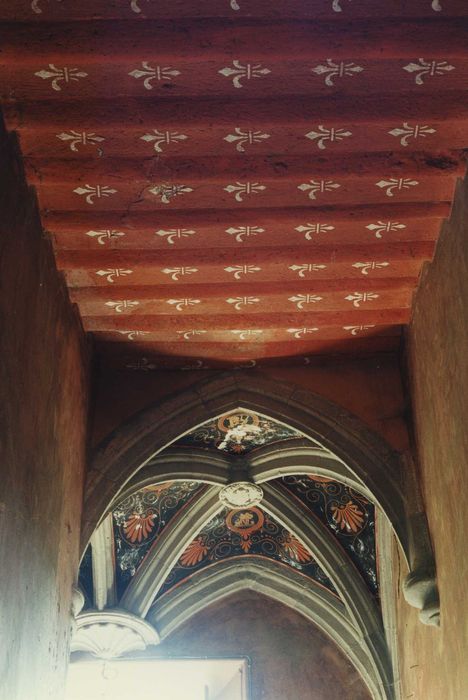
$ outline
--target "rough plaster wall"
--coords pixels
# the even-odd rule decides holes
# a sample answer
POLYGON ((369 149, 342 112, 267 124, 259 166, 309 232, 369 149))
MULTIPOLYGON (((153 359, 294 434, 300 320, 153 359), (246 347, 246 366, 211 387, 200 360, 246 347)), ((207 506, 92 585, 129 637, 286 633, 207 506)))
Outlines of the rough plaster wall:
POLYGON ((251 700, 349 700, 370 700, 370 696, 357 672, 336 645, 298 613, 275 601, 269 600, 251 591, 231 596, 199 613, 177 630, 155 650, 158 656, 204 656, 223 657, 249 656, 251 660, 251 700))
POLYGON ((85 450, 87 399, 86 349, 80 325, 69 303, 65 289, 55 269, 53 255, 49 245, 43 238, 33 195, 25 186, 13 137, 5 134, 0 124, 0 396, 0 639, 0 700, 60 700, 68 655, 71 591, 77 563, 85 450))
MULTIPOLYGON (((468 513, 466 498, 468 489, 468 183, 459 183, 450 221, 444 226, 433 263, 427 268, 415 300, 414 313, 408 336, 410 376, 420 474, 431 534, 435 550, 441 606, 441 630, 423 627, 418 621, 416 613, 399 599, 400 658, 403 690, 402 697, 418 700, 463 700, 468 697, 468 556, 467 541, 468 513)), ((402 575, 406 572, 400 560, 402 575)))
MULTIPOLYGON (((370 357, 358 359, 330 358, 326 359, 320 358, 306 368, 273 368, 262 370, 262 374, 305 388, 341 405, 359 417, 398 450, 404 451, 408 449, 408 434, 406 424, 406 405, 402 389, 399 363, 397 357, 385 354, 380 357, 370 357)), ((100 375, 92 443, 97 443, 135 413, 165 396, 182 390, 214 373, 209 371, 197 372, 181 371, 145 373, 118 371, 110 372, 102 371, 100 375)))

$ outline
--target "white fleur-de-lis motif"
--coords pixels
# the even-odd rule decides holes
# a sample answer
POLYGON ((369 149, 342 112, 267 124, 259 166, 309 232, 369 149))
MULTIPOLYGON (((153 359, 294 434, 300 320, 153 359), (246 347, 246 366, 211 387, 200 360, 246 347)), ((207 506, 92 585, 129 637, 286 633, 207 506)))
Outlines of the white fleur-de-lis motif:
POLYGON ((299 277, 304 278, 307 272, 311 272, 320 271, 326 269, 326 265, 322 264, 303 264, 299 265, 292 265, 288 268, 294 272, 297 272, 299 277))
POLYGON ((238 0, 230 0, 230 7, 235 11, 239 11, 240 9, 240 7, 237 1, 238 0))
POLYGON ((348 326, 344 326, 343 329, 350 332, 352 336, 356 336, 358 333, 375 327, 375 325, 370 324, 368 325, 348 326))
POLYGON ((86 195, 85 199, 88 204, 92 205, 95 203, 94 198, 98 199, 111 196, 113 194, 117 193, 117 190, 109 187, 105 185, 98 185, 92 186, 86 183, 84 187, 78 187, 73 190, 73 192, 81 196, 86 195))
POLYGON ((254 183, 248 182, 244 183, 236 182, 236 184, 230 184, 223 189, 229 193, 235 193, 234 198, 235 196, 236 201, 241 202, 243 201, 243 196, 247 196, 253 194, 257 194, 261 191, 265 190, 266 186, 260 184, 255 182, 254 183))
POLYGON ((174 281, 178 281, 179 277, 189 275, 198 272, 198 268, 192 267, 187 267, 183 266, 182 267, 166 268, 162 269, 163 273, 171 276, 174 281))
POLYGON ((321 181, 310 180, 309 183, 303 183, 297 188, 304 192, 308 192, 309 199, 316 199, 316 193, 322 194, 326 192, 330 192, 340 187, 340 184, 336 183, 331 180, 319 180, 321 181))
POLYGON ((373 292, 355 292, 352 294, 350 294, 345 297, 345 300, 351 301, 356 308, 359 308, 360 304, 365 302, 374 300, 380 297, 379 295, 373 292))
POLYGON ((192 330, 182 331, 177 331, 177 334, 181 336, 184 340, 189 340, 194 337, 204 334, 208 331, 204 330, 200 330, 190 329, 192 330))
MULTIPOLYGON (((78 153, 78 145, 89 145, 96 146, 105 139, 91 132, 79 132, 72 130, 69 132, 63 132, 56 135, 58 139, 69 142, 70 150, 78 153)), ((102 149, 98 147, 98 153, 102 156, 102 149)))
MULTIPOLYGON (((31 4, 31 8, 35 14, 42 14, 43 11, 39 5, 40 1, 41 0, 32 0, 31 4)), ((57 2, 61 2, 63 0, 56 0, 57 2)), ((50 0, 46 0, 48 1, 50 0)))
POLYGON ((99 270, 95 273, 103 278, 104 276, 109 283, 113 283, 116 278, 126 276, 133 273, 133 271, 129 269, 117 268, 113 268, 115 269, 109 268, 111 269, 99 270))
POLYGON ((150 66, 148 62, 141 61, 142 69, 135 69, 128 74, 136 79, 144 78, 143 84, 146 89, 149 90, 153 89, 152 81, 156 79, 158 82, 163 81, 170 81, 176 76, 180 75, 180 71, 170 66, 163 67, 158 65, 154 68, 150 66))
POLYGON ((154 133, 147 133, 140 137, 143 141, 150 143, 154 142, 154 150, 159 153, 163 152, 162 146, 183 141, 188 139, 187 135, 174 131, 172 132, 167 130, 162 132, 156 129, 152 129, 154 133))
POLYGON ((386 195, 393 198, 395 189, 398 192, 404 189, 408 189, 411 187, 416 186, 420 183, 418 181, 407 178, 390 178, 387 180, 381 180, 376 183, 376 186, 386 190, 386 195))
POLYGON ((143 357, 139 359, 129 363, 125 365, 126 368, 137 371, 146 371, 144 372, 155 370, 157 369, 157 365, 149 361, 147 357, 143 357))
POLYGON ((149 192, 160 198, 161 202, 165 204, 169 204, 171 200, 176 197, 193 191, 193 189, 185 185, 181 185, 161 183, 149 189, 149 192))
POLYGON ((317 295, 311 294, 298 294, 287 299, 296 304, 297 308, 301 310, 303 309, 305 304, 309 304, 316 303, 322 300, 323 298, 317 295))
POLYGON ((236 335, 238 336, 240 340, 246 340, 251 337, 256 337, 262 334, 263 332, 262 330, 252 329, 248 329, 246 330, 231 330, 231 333, 236 335))
POLYGON ((406 122, 404 122, 402 127, 393 129, 387 133, 400 139, 400 142, 402 146, 406 147, 410 138, 424 137, 430 134, 436 133, 436 130, 426 125, 419 125, 411 126, 406 122))
POLYGON ((176 228, 178 229, 160 230, 156 231, 155 234, 161 237, 165 237, 169 244, 174 245, 176 239, 180 239, 182 238, 189 237, 196 234, 195 230, 180 228, 176 228))
POLYGON ((118 313, 122 313, 126 310, 132 310, 139 305, 139 301, 132 300, 128 300, 124 300, 110 301, 104 303, 118 313))
POLYGON ((201 303, 201 299, 186 298, 181 299, 169 299, 166 303, 174 306, 178 311, 182 311, 186 308, 201 303))
POLYGON ((311 131, 304 135, 311 140, 317 140, 317 145, 320 150, 325 150, 327 141, 331 143, 342 140, 344 138, 352 136, 352 132, 342 128, 327 128, 322 125, 318 125, 318 131, 311 131))
POLYGON ((126 233, 115 230, 108 229, 106 230, 100 230, 96 231, 92 230, 86 232, 85 235, 90 236, 88 237, 96 238, 100 245, 105 245, 106 240, 110 240, 115 238, 124 237, 126 233))
POLYGON ((268 68, 264 68, 261 64, 255 64, 247 63, 244 65, 238 60, 234 60, 232 61, 234 68, 228 66, 218 71, 221 74, 226 77, 232 77, 234 88, 243 88, 241 80, 245 79, 247 81, 255 78, 259 78, 272 72, 268 68))
POLYGON ((416 73, 415 78, 415 83, 418 85, 423 85, 424 83, 423 77, 441 76, 455 69, 455 67, 446 61, 427 61, 422 58, 418 58, 419 63, 411 62, 402 68, 409 73, 416 73))
POLYGON ((352 62, 346 63, 342 61, 335 63, 331 58, 326 59, 326 64, 319 64, 311 70, 318 75, 325 75, 325 84, 331 87, 334 86, 333 78, 351 77, 358 73, 362 72, 364 68, 352 62))
POLYGON ((63 82, 67 84, 71 82, 77 82, 81 78, 85 78, 89 74, 77 68, 72 68, 64 67, 58 68, 53 64, 49 64, 49 70, 44 69, 35 73, 36 76, 45 80, 47 79, 51 79, 51 88, 56 91, 61 91, 61 86, 59 83, 63 82))
POLYGON ((241 311, 242 307, 258 303, 261 301, 258 297, 250 296, 245 296, 243 297, 239 297, 233 298, 231 297, 225 300, 227 303, 232 304, 237 311, 241 311))
MULTIPOLYGON (((142 11, 138 3, 143 1, 141 0, 131 0, 130 2, 130 6, 133 12, 140 14, 142 11)), ((147 2, 151 2, 154 0, 144 0, 147 2)))
POLYGON ((247 130, 243 131, 240 127, 234 127, 235 134, 229 134, 223 138, 224 140, 230 143, 236 143, 236 150, 241 153, 245 153, 245 145, 251 145, 262 142, 264 140, 270 138, 270 134, 265 133, 258 131, 247 130))
POLYGON ((401 229, 407 228, 405 227, 407 226, 398 222, 387 221, 385 222, 381 221, 377 221, 379 222, 366 225, 367 229, 375 233, 375 238, 382 238, 383 233, 387 233, 401 229))
POLYGON ((331 225, 319 223, 308 223, 305 225, 300 225, 294 229, 300 233, 304 233, 307 240, 312 240, 312 234, 325 233, 331 231, 335 229, 335 227, 331 225))
POLYGON ((295 328, 287 329, 287 332, 293 335, 295 338, 299 339, 307 334, 309 334, 318 331, 319 329, 315 327, 311 328, 295 328))
POLYGON ((240 226, 236 228, 232 226, 224 231, 231 235, 235 235, 236 241, 242 243, 245 236, 246 237, 255 236, 259 233, 263 233, 265 229, 255 226, 240 226))
MULTIPOLYGON (((340 4, 343 1, 341 0, 333 0, 332 4, 332 8, 334 12, 342 13, 342 8, 340 4)), ((350 1, 352 0, 348 0, 350 1)))
POLYGON ((373 262, 357 262, 352 265, 356 269, 360 270, 363 275, 368 275, 370 271, 378 269, 382 269, 389 266, 391 264, 388 262, 384 262, 378 263, 380 262, 371 261, 373 262))
POLYGON ((224 270, 229 273, 234 273, 234 279, 239 280, 243 274, 255 273, 261 270, 261 268, 254 265, 237 265, 233 266, 225 267, 224 270))
POLYGON ((442 7, 440 3, 440 0, 432 0, 431 6, 434 11, 442 11, 442 7))
POLYGON ((126 335, 128 340, 134 340, 138 337, 142 337, 147 335, 150 333, 148 332, 137 330, 118 330, 117 332, 122 335, 126 335))

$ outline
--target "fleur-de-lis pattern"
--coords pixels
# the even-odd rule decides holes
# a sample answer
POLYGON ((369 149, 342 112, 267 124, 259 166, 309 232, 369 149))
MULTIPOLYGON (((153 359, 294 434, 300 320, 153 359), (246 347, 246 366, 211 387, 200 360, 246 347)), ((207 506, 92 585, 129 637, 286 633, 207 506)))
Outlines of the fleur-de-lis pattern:
POLYGON ((75 67, 58 67, 53 64, 49 64, 48 69, 43 69, 35 73, 36 76, 45 80, 51 80, 51 85, 52 89, 58 92, 62 91, 63 84, 68 84, 79 81, 79 80, 87 77, 88 73, 75 67))
POLYGON ((224 137, 224 140, 230 143, 236 144, 235 148, 239 153, 244 153, 246 146, 260 143, 265 140, 270 138, 270 134, 264 133, 261 131, 243 130, 239 127, 235 127, 234 130, 235 133, 231 133, 224 137))
POLYGON ((358 333, 375 328, 375 324, 370 324, 366 325, 344 326, 343 329, 350 332, 350 334, 354 336, 358 335, 358 333))
POLYGON ((308 328, 304 327, 305 328, 291 328, 287 330, 288 333, 293 335, 294 337, 298 339, 304 337, 308 334, 310 334, 318 331, 319 329, 315 327, 308 328))
POLYGON ((193 329, 184 331, 183 330, 177 331, 177 334, 185 340, 189 340, 192 338, 206 334, 207 330, 197 329, 193 329))
POLYGON ((246 296, 244 297, 231 297, 225 300, 226 302, 232 305, 238 311, 243 310, 243 307, 260 303, 260 298, 252 296, 246 296))
POLYGON ((246 340, 250 338, 256 338, 262 334, 264 330, 250 329, 245 330, 232 330, 231 333, 237 336, 241 340, 246 340))
POLYGON ((140 137, 144 142, 152 143, 155 151, 159 153, 163 153, 164 146, 186 140, 188 137, 184 134, 174 131, 167 131, 161 132, 157 129, 153 129, 152 134, 151 132, 147 133, 140 137))
POLYGON ((345 297, 346 300, 352 302, 354 307, 359 308, 361 304, 378 299, 380 295, 373 292, 355 292, 350 294, 345 297))
POLYGON ((311 294, 298 294, 293 296, 289 297, 289 301, 293 302, 297 307, 298 309, 303 310, 305 305, 315 304, 321 301, 322 297, 317 295, 311 294))
POLYGON ((99 245, 106 245, 106 242, 113 239, 117 239, 126 236, 125 232, 109 229, 102 230, 93 230, 87 231, 85 235, 86 235, 97 240, 99 245))
POLYGON ((262 191, 266 190, 266 186, 263 185, 257 182, 248 182, 242 183, 237 181, 236 184, 230 184, 223 188, 225 191, 231 194, 234 194, 234 197, 237 202, 242 202, 244 198, 250 195, 259 193, 262 191))
POLYGON ((374 233, 376 238, 382 238, 384 234, 407 228, 406 225, 399 222, 385 221, 378 221, 377 223, 373 223, 366 225, 367 229, 374 233))
POLYGON ((176 229, 168 229, 170 230, 161 229, 155 232, 155 236, 156 235, 163 238, 167 241, 169 245, 174 245, 177 240, 184 238, 189 238, 194 235, 195 235, 196 231, 192 229, 178 228, 176 229))
POLYGON ((156 196, 163 204, 170 204, 172 200, 178 196, 190 193, 193 191, 190 187, 180 184, 174 184, 160 183, 149 189, 149 192, 156 196))
POLYGON ((423 261, 430 258, 457 179, 462 174, 468 119, 459 102, 465 89, 468 53, 462 27, 468 15, 462 0, 420 0, 416 3, 384 0, 380 25, 370 0, 320 0, 314 7, 299 0, 277 4, 263 0, 204 0, 202 16, 194 3, 165 0, 72 3, 61 0, 10 0, 1 6, 3 69, 0 80, 8 128, 18 132, 31 186, 36 188, 44 228, 53 240, 59 266, 87 325, 102 347, 113 342, 116 365, 164 368, 262 367, 274 362, 310 364, 309 348, 343 352, 352 345, 373 352, 396 349, 401 326, 407 322, 413 291, 423 261), (178 330, 206 330, 188 349, 177 352, 178 330), (47 38, 47 51, 37 54, 34 41, 23 41, 29 31, 47 38), (142 359, 138 340, 159 349, 142 359), (306 29, 312 20, 324 28, 311 39, 306 29), (264 331, 244 340, 231 329, 264 331), (126 22, 127 31, 119 37, 118 23, 126 22), (376 35, 371 43, 366 32, 371 24, 376 35), (127 340, 134 355, 122 356, 127 340))
POLYGON ((341 79, 354 76, 362 72, 365 68, 352 62, 346 62, 342 61, 336 62, 329 58, 327 58, 325 64, 320 64, 311 69, 314 73, 320 76, 325 76, 325 84, 328 86, 333 87, 336 79, 341 79))
POLYGON ((158 65, 154 67, 150 66, 147 61, 142 61, 140 69, 134 69, 128 74, 139 81, 143 77, 143 85, 147 90, 151 90, 154 86, 153 81, 162 82, 170 82, 174 78, 180 75, 180 71, 170 66, 162 66, 158 65))
POLYGON ((334 230, 335 226, 323 223, 308 223, 305 225, 296 226, 295 230, 299 232, 304 234, 305 239, 311 241, 314 234, 327 233, 334 230))
POLYGON ((257 226, 240 226, 236 227, 230 227, 226 229, 226 233, 235 236, 236 241, 240 243, 244 242, 244 238, 248 238, 252 236, 255 236, 260 233, 264 233, 265 229, 257 226))
POLYGON ((140 302, 136 300, 130 300, 124 299, 126 300, 112 300, 105 302, 105 305, 109 307, 118 313, 122 313, 125 311, 132 311, 138 306, 140 302))
POLYGON ((311 131, 306 134, 306 137, 316 142, 319 149, 324 150, 327 146, 327 142, 331 143, 343 140, 348 137, 352 136, 352 132, 343 128, 327 128, 321 124, 317 127, 319 131, 311 131))
POLYGON ((235 88, 243 88, 245 83, 253 79, 260 78, 269 74, 271 71, 260 64, 254 64, 248 63, 242 64, 241 61, 236 59, 231 62, 233 67, 227 66, 217 71, 222 75, 231 79, 235 88))
POLYGON ((108 186, 104 185, 93 185, 85 184, 84 188, 81 186, 74 189, 73 192, 81 196, 85 196, 85 201, 90 205, 95 205, 95 199, 99 199, 103 198, 108 197, 117 193, 117 190, 108 186))
POLYGON ((309 263, 307 264, 293 265, 289 266, 289 269, 297 273, 300 278, 305 278, 307 272, 315 272, 325 270, 327 266, 323 264, 313 264, 309 263))
POLYGON ((134 340, 140 337, 143 337, 149 335, 149 332, 138 330, 118 330, 117 332, 122 335, 125 335, 128 340, 134 340))
POLYGON ((101 277, 105 277, 105 278, 109 283, 113 283, 117 278, 126 276, 132 274, 133 271, 129 269, 119 268, 111 268, 109 269, 102 269, 97 271, 96 274, 101 277))
POLYGON ((368 275, 370 271, 383 269, 389 266, 391 264, 388 262, 380 262, 372 261, 370 262, 357 262, 353 264, 353 267, 357 269, 364 275, 368 275))
POLYGON ((330 192, 340 188, 340 184, 337 183, 332 180, 320 180, 316 181, 311 179, 308 183, 303 183, 297 186, 302 191, 307 193, 309 198, 315 200, 317 195, 330 192))
POLYGON ((250 265, 239 265, 224 267, 225 271, 229 273, 233 273, 234 278, 237 280, 241 279, 242 276, 254 273, 261 271, 260 267, 254 265, 250 265))
POLYGON ((455 70, 456 67, 446 61, 439 61, 435 60, 427 61, 423 58, 419 58, 417 62, 411 62, 403 67, 404 70, 411 74, 414 74, 416 85, 423 85, 425 78, 444 75, 448 72, 455 70))
POLYGON ((181 267, 167 268, 162 269, 162 273, 166 275, 170 275, 173 281, 178 281, 181 277, 193 274, 198 272, 198 268, 186 266, 179 266, 181 267))
POLYGON ((427 136, 436 133, 436 130, 426 125, 417 125, 412 126, 405 122, 404 122, 402 127, 395 128, 389 131, 389 134, 400 139, 401 146, 407 147, 411 138, 415 139, 427 136))
POLYGON ((187 298, 180 299, 171 299, 167 300, 167 304, 171 305, 178 311, 182 311, 187 308, 194 306, 201 303, 201 299, 187 298))
MULTIPOLYGON (((81 149, 77 147, 81 145, 85 146, 88 145, 97 146, 106 139, 91 132, 79 132, 72 130, 69 132, 64 132, 57 134, 57 138, 68 143, 71 151, 77 152, 81 149)), ((97 149, 99 154, 102 155, 102 149, 98 147, 97 149)))
POLYGON ((401 192, 402 190, 417 186, 419 183, 418 181, 410 178, 390 178, 386 180, 383 179, 377 182, 375 186, 385 189, 387 197, 393 197, 396 192, 401 192))

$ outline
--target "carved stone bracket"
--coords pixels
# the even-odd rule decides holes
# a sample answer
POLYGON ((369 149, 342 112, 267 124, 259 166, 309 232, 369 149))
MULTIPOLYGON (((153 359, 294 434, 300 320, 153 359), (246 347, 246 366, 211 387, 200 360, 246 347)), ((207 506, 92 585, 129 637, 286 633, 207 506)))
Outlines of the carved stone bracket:
POLYGON ((440 623, 440 609, 439 596, 435 576, 433 571, 428 571, 420 570, 409 574, 404 583, 403 588, 405 599, 410 605, 420 610, 419 617, 423 624, 439 627, 440 623))
POLYGON ((114 610, 87 612, 78 616, 76 622, 76 629, 72 638, 71 647, 71 652, 88 652, 101 659, 112 659, 136 651, 143 651, 149 646, 158 644, 160 640, 158 634, 152 625, 140 618, 124 610, 114 610))

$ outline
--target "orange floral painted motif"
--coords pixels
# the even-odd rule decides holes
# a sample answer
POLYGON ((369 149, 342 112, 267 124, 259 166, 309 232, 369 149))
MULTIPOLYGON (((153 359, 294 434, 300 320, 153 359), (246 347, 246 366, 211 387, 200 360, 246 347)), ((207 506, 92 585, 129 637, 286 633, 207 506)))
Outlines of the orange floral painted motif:
POLYGON ((284 543, 283 547, 287 554, 290 558, 302 563, 308 562, 312 559, 311 555, 303 544, 297 539, 293 535, 289 534, 284 543))
POLYGON ((124 526, 124 532, 127 539, 132 543, 140 543, 149 536, 154 526, 155 515, 151 513, 144 516, 137 513, 133 513, 128 520, 125 521, 124 526))
POLYGON ((341 505, 333 505, 331 508, 333 518, 340 528, 342 530, 346 529, 350 532, 357 532, 362 527, 364 520, 364 515, 357 505, 350 500, 346 503, 341 505))
POLYGON ((209 548, 205 544, 202 538, 200 537, 193 541, 186 549, 182 555, 180 559, 180 563, 184 566, 193 566, 197 564, 203 560, 207 553, 209 548))

